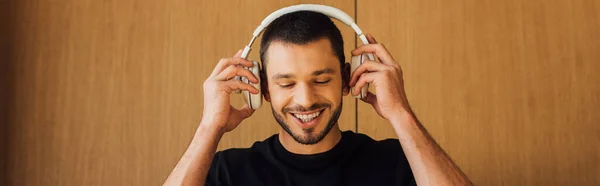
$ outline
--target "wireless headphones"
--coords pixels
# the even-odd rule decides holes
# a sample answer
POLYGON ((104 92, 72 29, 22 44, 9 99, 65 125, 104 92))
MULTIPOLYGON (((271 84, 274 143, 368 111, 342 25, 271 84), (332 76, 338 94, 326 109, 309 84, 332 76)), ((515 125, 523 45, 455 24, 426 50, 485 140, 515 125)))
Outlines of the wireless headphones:
MULTIPOLYGON (((347 25, 353 28, 357 35, 364 44, 369 44, 368 40, 351 16, 336 8, 324 5, 308 4, 300 4, 282 8, 268 15, 254 31, 253 36, 248 45, 244 49, 240 58, 247 59, 250 52, 252 44, 260 34, 271 22, 280 17, 287 14, 299 11, 311 11, 321 13, 338 20, 347 25)), ((253 109, 259 108, 262 104, 262 98, 260 82, 260 65, 257 61, 253 61, 253 67, 245 68, 251 71, 259 81, 258 83, 252 83, 245 77, 236 76, 236 79, 252 85, 259 90, 259 94, 252 94, 247 91, 242 91, 247 104, 253 109)), ((367 59, 375 60, 373 54, 365 53, 359 56, 351 56, 351 70, 352 72, 367 59)), ((368 89, 368 84, 362 88, 359 95, 355 96, 357 98, 363 98, 366 96, 368 89)))

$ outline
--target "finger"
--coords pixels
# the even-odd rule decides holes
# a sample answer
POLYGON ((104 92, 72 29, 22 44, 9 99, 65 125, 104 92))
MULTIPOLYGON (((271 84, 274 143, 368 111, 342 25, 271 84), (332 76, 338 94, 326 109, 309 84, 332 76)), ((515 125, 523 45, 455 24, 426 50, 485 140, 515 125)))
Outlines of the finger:
POLYGON ((359 78, 355 86, 353 86, 353 90, 352 95, 356 96, 359 95, 363 87, 365 87, 367 83, 370 83, 374 81, 377 74, 378 73, 373 72, 371 73, 363 73, 359 78))
POLYGON ((383 64, 374 61, 368 60, 364 60, 363 63, 352 72, 350 81, 349 85, 352 86, 354 86, 354 82, 355 84, 357 80, 363 73, 370 72, 374 72, 386 70, 387 66, 386 66, 383 64))
POLYGON ((254 110, 253 108, 252 110, 248 104, 245 104, 244 106, 239 109, 232 107, 233 117, 239 119, 240 121, 245 119, 249 117, 253 114, 254 110))
POLYGON ((369 91, 368 91, 366 96, 360 99, 363 101, 370 104, 376 108, 375 105, 376 107, 377 102, 377 98, 375 94, 374 94, 369 91))
POLYGON ((235 57, 231 58, 224 58, 220 60, 216 66, 211 74, 211 77, 213 77, 218 74, 229 66, 233 65, 236 66, 241 65, 239 66, 249 67, 253 67, 253 63, 245 59, 238 57, 235 57))
POLYGON ((241 50, 236 51, 238 52, 232 57, 241 57, 243 50, 239 49, 241 50))
POLYGON ((372 44, 377 44, 378 43, 373 36, 369 33, 369 34, 366 35, 366 37, 369 43, 372 44))
POLYGON ((259 90, 252 85, 240 81, 234 80, 233 79, 225 82, 224 83, 224 89, 229 93, 230 93, 237 90, 244 90, 249 92, 253 94, 258 94, 259 92, 259 90))
POLYGON ((217 80, 223 81, 232 79, 237 76, 246 77, 250 82, 254 83, 258 83, 258 80, 250 70, 240 67, 232 65, 228 67, 215 77, 216 81, 217 80))
POLYGON ((363 54, 364 53, 372 53, 376 55, 378 59, 384 63, 389 64, 394 64, 396 63, 392 56, 391 55, 383 45, 379 44, 368 44, 366 45, 362 45, 355 49, 351 52, 354 56, 363 54))
POLYGON ((245 59, 238 57, 235 57, 231 58, 224 58, 220 60, 213 71, 213 75, 214 73, 215 75, 219 73, 229 66, 233 65, 236 66, 238 65, 246 67, 252 67, 253 65, 253 63, 245 59))

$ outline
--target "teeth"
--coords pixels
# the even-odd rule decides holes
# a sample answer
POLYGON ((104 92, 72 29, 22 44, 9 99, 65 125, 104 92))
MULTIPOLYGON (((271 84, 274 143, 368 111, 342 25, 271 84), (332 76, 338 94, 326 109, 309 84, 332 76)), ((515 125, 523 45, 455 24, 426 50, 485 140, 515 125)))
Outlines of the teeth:
POLYGON ((307 114, 292 114, 303 122, 308 122, 312 121, 315 117, 319 116, 320 112, 314 112, 316 113, 309 114, 305 115, 307 114))

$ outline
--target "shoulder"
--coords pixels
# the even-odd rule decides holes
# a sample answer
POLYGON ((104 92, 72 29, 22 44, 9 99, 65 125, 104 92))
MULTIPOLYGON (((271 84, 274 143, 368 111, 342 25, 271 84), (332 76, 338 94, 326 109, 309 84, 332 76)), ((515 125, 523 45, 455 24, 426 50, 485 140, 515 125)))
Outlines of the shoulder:
MULTIPOLYGON (((232 148, 220 151, 215 154, 215 157, 230 161, 234 161, 252 158, 253 157, 257 155, 259 155, 259 151, 254 148, 252 148, 256 145, 252 145, 254 146, 249 148, 232 148)), ((261 142, 257 142, 255 143, 259 143, 261 142)))
POLYGON ((400 143, 398 139, 390 138, 382 140, 376 140, 364 134, 358 133, 349 132, 345 132, 347 136, 351 136, 351 141, 355 144, 360 144, 357 146, 357 150, 362 150, 377 154, 382 153, 389 154, 391 153, 395 155, 403 154, 402 149, 400 143))
POLYGON ((237 185, 233 184, 238 180, 246 179, 254 173, 256 169, 267 162, 267 158, 265 155, 269 149, 268 144, 272 137, 262 141, 256 142, 249 148, 234 148, 228 149, 215 153, 206 180, 206 185, 237 185))
POLYGON ((354 147, 351 152, 353 159, 375 166, 388 165, 394 165, 405 166, 401 164, 407 164, 406 158, 400 143, 398 139, 391 138, 382 140, 376 140, 364 134, 356 133, 350 133, 346 135, 351 135, 350 140, 354 147))
POLYGON ((268 146, 269 140, 273 137, 271 137, 263 141, 258 141, 253 144, 250 148, 232 148, 217 152, 213 159, 213 163, 223 166, 223 165, 228 166, 234 166, 241 165, 250 161, 256 161, 264 157, 265 151, 270 151, 268 146))
POLYGON ((363 172, 359 174, 368 179, 383 181, 390 181, 386 183, 407 183, 413 180, 412 172, 401 145, 398 139, 391 138, 380 140, 375 140, 364 134, 352 134, 354 142, 361 145, 356 147, 352 153, 353 164, 350 166, 355 166, 359 170, 367 170, 363 172))
POLYGON ((406 158, 400 143, 398 139, 392 139, 376 140, 364 134, 357 133, 346 131, 348 132, 344 132, 344 137, 348 137, 349 141, 351 148, 349 153, 351 158, 357 161, 372 165, 379 165, 386 164, 390 165, 402 163, 406 162, 406 158))

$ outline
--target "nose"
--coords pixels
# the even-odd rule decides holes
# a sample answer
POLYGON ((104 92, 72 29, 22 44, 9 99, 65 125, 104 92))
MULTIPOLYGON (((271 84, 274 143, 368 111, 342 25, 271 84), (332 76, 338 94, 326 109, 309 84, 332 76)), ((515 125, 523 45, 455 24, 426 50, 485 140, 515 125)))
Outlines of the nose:
POLYGON ((304 83, 300 84, 298 84, 294 92, 294 102, 297 104, 302 106, 307 109, 311 107, 312 105, 316 103, 317 99, 317 97, 314 90, 313 90, 311 86, 307 85, 304 83))

